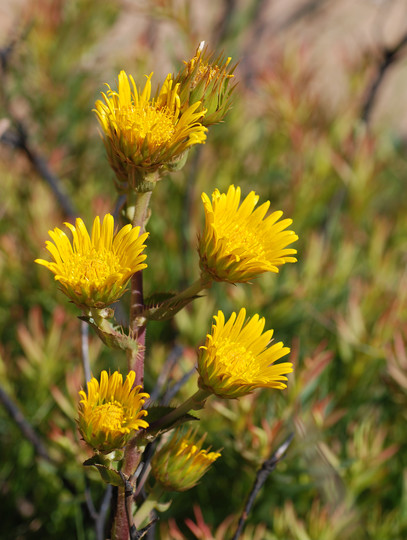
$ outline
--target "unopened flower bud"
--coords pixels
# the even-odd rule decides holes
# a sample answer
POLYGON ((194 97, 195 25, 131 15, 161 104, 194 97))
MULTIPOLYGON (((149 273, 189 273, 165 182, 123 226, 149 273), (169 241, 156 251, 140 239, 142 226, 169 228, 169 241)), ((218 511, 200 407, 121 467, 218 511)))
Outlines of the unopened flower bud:
POLYGON ((212 463, 220 456, 220 452, 210 452, 209 449, 202 449, 205 436, 196 441, 196 432, 190 429, 184 436, 178 428, 172 437, 154 456, 151 464, 153 473, 157 481, 165 489, 169 491, 185 491, 195 486, 200 479, 206 472, 212 463))

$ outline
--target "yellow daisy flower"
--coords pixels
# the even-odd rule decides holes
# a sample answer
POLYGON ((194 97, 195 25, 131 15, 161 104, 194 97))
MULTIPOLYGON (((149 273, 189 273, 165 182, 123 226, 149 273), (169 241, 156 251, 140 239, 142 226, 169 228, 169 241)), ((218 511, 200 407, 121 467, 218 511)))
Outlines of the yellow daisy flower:
POLYGON ((59 281, 62 291, 76 304, 81 307, 100 308, 105 307, 119 299, 125 291, 126 284, 133 274, 147 267, 144 261, 146 256, 143 252, 148 233, 139 234, 140 228, 127 225, 114 235, 114 220, 112 215, 107 214, 104 218, 101 226, 99 217, 95 218, 90 237, 82 219, 77 218, 74 226, 69 223, 65 223, 72 233, 73 239, 72 243, 64 232, 58 228, 48 232, 53 242, 47 241, 46 246, 52 257, 54 262, 38 259, 35 262, 46 267, 55 274, 55 280, 59 281))
POLYGON ((164 489, 171 491, 185 491, 195 486, 211 465, 221 454, 218 452, 209 452, 210 448, 203 450, 202 446, 206 436, 204 436, 196 442, 196 430, 189 429, 187 433, 183 436, 181 431, 177 429, 171 439, 155 454, 151 463, 153 473, 156 479, 164 489))
POLYGON ((142 409, 145 400, 149 398, 149 394, 140 392, 142 386, 133 386, 136 374, 133 370, 129 372, 124 383, 122 375, 116 370, 110 377, 105 370, 101 372, 100 382, 93 377, 87 385, 87 393, 82 390, 78 393, 81 397, 78 408, 79 415, 78 426, 81 434, 86 443, 94 449, 107 454, 113 450, 122 448, 137 430, 148 427, 148 423, 142 418, 147 415, 147 411, 142 409))
POLYGON ((218 311, 211 333, 207 335, 205 346, 201 346, 198 359, 199 387, 222 398, 236 398, 250 393, 257 388, 268 388, 285 389, 287 378, 285 374, 292 372, 292 364, 288 362, 276 364, 274 363, 291 351, 281 342, 268 346, 273 335, 273 329, 262 333, 265 325, 265 319, 256 314, 245 323, 246 311, 243 307, 237 316, 233 313, 227 323, 222 311, 218 311))
POLYGON ((291 219, 279 220, 283 213, 277 211, 264 218, 269 208, 269 200, 254 210, 259 198, 252 190, 240 205, 241 190, 231 185, 226 194, 215 190, 212 195, 212 202, 205 193, 201 194, 205 212, 205 226, 203 234, 199 237, 199 248, 201 270, 214 280, 232 283, 249 281, 264 272, 278 272, 280 266, 288 262, 296 262, 296 258, 292 257, 297 251, 286 246, 297 240, 298 236, 293 231, 285 230, 292 223, 291 219))
POLYGON ((102 93, 104 101, 96 100, 95 111, 104 133, 104 140, 110 163, 120 181, 127 183, 135 174, 134 169, 141 169, 148 174, 166 166, 170 166, 192 145, 205 142, 207 129, 201 123, 205 110, 199 110, 201 103, 197 102, 188 107, 184 112, 180 112, 179 84, 175 84, 170 73, 155 98, 151 98, 151 83, 152 73, 148 76, 143 91, 138 90, 132 76, 128 76, 122 69, 118 77, 118 91, 112 90, 108 84, 108 93, 102 93))

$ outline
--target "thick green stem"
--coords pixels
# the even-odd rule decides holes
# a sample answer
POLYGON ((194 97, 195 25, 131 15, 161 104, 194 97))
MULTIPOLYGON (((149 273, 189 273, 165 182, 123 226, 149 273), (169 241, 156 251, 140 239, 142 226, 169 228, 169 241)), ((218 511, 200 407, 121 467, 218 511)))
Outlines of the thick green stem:
POLYGON ((147 222, 148 218, 148 213, 150 198, 151 200, 152 191, 146 191, 144 192, 133 192, 129 197, 127 205, 127 210, 126 212, 127 216, 132 223, 132 227, 140 227, 140 233, 145 232, 145 226, 147 222))
POLYGON ((152 318, 155 320, 165 320, 173 316, 190 302, 199 296, 199 293, 203 290, 211 286, 212 281, 205 279, 205 277, 201 277, 186 289, 179 293, 172 295, 161 303, 161 305, 146 310, 144 313, 146 319, 152 318))
POLYGON ((156 485, 145 500, 142 505, 137 511, 134 518, 135 524, 138 529, 148 524, 146 522, 149 517, 151 512, 156 508, 163 493, 163 491, 160 487, 156 485))
POLYGON ((163 426, 173 424, 176 420, 180 418, 192 410, 198 410, 203 408, 205 401, 211 393, 207 391, 200 388, 197 392, 181 405, 169 413, 150 425, 151 429, 155 430, 163 426))
POLYGON ((182 300, 187 298, 191 298, 199 294, 203 290, 211 286, 212 282, 207 276, 200 275, 202 276, 187 288, 179 293, 176 294, 172 299, 172 301, 178 300, 182 300))

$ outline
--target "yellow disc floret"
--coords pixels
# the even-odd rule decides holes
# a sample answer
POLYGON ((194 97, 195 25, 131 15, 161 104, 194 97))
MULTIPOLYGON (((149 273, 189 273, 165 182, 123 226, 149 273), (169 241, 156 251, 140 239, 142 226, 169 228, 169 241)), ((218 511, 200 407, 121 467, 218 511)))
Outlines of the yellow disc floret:
POLYGON ((131 107, 118 111, 117 118, 117 122, 118 128, 126 139, 131 143, 141 146, 146 139, 149 147, 153 152, 170 141, 173 136, 175 129, 174 125, 175 121, 173 112, 166 108, 159 109, 147 103, 143 106, 135 107, 131 107))

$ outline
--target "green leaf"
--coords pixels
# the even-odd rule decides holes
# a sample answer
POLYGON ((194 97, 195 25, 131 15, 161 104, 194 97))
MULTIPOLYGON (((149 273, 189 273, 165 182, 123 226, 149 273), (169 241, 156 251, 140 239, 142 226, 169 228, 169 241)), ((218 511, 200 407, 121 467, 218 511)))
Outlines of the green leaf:
POLYGON ((87 460, 82 464, 85 466, 91 466, 96 468, 100 474, 101 478, 105 483, 110 484, 114 486, 123 486, 123 481, 118 471, 109 467, 110 461, 109 459, 99 454, 95 454, 93 457, 87 460))

